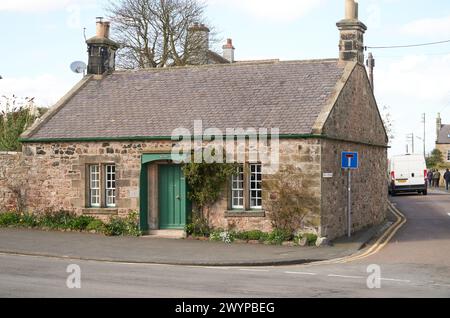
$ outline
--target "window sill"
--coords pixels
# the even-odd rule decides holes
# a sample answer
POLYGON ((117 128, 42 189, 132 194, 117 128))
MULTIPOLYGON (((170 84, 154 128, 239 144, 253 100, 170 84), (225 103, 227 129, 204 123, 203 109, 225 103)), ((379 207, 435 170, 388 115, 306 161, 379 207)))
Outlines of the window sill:
POLYGON ((83 215, 118 215, 118 209, 116 208, 86 208, 82 210, 83 215))
POLYGON ((225 212, 225 218, 238 217, 244 218, 261 217, 261 218, 266 216, 266 215, 265 211, 261 210, 251 210, 247 211, 241 210, 231 210, 225 212))

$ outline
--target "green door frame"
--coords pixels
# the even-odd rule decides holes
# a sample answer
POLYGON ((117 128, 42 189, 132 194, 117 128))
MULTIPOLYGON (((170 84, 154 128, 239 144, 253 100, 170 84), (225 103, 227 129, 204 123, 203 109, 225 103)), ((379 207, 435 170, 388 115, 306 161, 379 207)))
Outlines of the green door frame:
MULTIPOLYGON (((166 160, 171 161, 172 159, 172 153, 160 153, 158 154, 143 154, 141 158, 140 188, 140 230, 143 232, 149 232, 148 211, 148 165, 156 161, 166 160)), ((187 187, 185 178, 182 179, 182 185, 185 192, 184 196, 186 205, 186 223, 190 217, 190 203, 187 199, 187 187)))

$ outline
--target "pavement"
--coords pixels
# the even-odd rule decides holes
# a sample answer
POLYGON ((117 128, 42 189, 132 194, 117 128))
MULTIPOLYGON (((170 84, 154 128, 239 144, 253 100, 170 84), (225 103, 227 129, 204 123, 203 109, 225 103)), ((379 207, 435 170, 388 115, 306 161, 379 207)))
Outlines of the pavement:
POLYGON ((276 246, 257 244, 228 244, 217 242, 167 239, 147 237, 109 237, 93 234, 66 232, 50 232, 26 229, 0 229, 0 253, 73 259, 127 263, 209 266, 267 266, 301 264, 334 259, 348 256, 358 252, 370 241, 381 233, 390 223, 386 222, 380 226, 356 233, 352 238, 343 238, 335 241, 331 246, 319 247, 298 247, 276 246))

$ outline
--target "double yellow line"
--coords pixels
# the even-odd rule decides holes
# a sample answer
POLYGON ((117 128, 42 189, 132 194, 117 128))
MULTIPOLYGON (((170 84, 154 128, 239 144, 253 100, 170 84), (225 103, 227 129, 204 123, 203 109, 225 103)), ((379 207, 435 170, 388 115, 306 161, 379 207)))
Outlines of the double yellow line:
POLYGON ((342 264, 351 262, 369 257, 377 253, 387 245, 397 232, 407 221, 405 215, 400 212, 392 203, 388 201, 388 207, 391 212, 395 215, 397 219, 395 223, 389 227, 377 241, 367 250, 360 254, 356 254, 349 256, 332 260, 320 262, 316 262, 310 265, 336 264, 342 264))

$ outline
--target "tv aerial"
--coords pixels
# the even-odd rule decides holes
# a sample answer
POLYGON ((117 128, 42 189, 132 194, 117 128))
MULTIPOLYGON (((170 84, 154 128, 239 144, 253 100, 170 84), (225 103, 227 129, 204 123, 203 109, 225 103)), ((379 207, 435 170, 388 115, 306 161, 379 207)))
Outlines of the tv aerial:
POLYGON ((72 63, 71 63, 70 67, 73 72, 79 74, 83 74, 83 77, 85 74, 85 70, 86 72, 87 67, 86 63, 85 63, 81 61, 76 61, 72 63))

